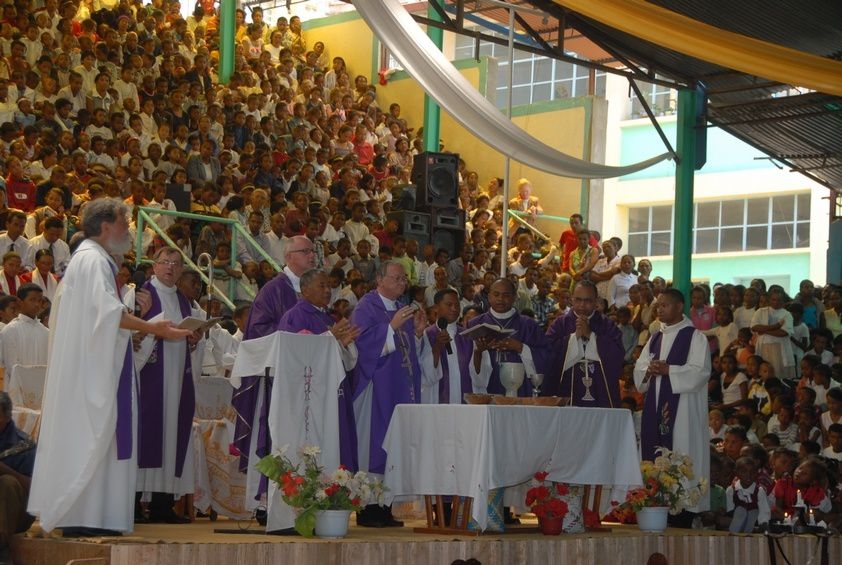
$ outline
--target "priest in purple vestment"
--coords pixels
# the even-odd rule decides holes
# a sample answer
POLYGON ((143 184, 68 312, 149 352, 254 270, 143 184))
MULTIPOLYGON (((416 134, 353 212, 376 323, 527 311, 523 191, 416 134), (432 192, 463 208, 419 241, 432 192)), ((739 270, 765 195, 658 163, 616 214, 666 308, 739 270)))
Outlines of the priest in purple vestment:
POLYGON ((471 320, 469 327, 484 323, 515 331, 507 337, 495 340, 484 338, 474 340, 473 360, 470 364, 471 377, 478 392, 486 392, 492 394, 506 394, 499 376, 500 364, 506 362, 523 363, 526 376, 524 382, 518 390, 518 397, 531 396, 533 387, 527 375, 545 373, 548 351, 546 337, 536 322, 531 318, 519 314, 513 306, 517 293, 517 289, 511 280, 502 278, 497 280, 491 285, 488 295, 490 306, 489 311, 471 320))
MULTIPOLYGON (((711 370, 708 341, 683 314, 685 301, 682 293, 676 289, 666 289, 659 294, 657 301, 658 318, 662 328, 655 332, 645 346, 636 364, 634 372, 635 385, 644 396, 644 404, 641 427, 641 455, 644 460, 655 460, 658 448, 663 447, 689 456, 692 460, 695 477, 709 477, 709 447, 707 387, 711 370)), ((709 500, 705 493, 697 506, 687 510, 694 512, 708 510, 709 500)))
MULTIPOLYGON (((331 295, 328 276, 324 272, 313 269, 301 274, 300 285, 302 298, 297 304, 287 311, 281 319, 278 330, 290 332, 320 334, 331 332, 343 348, 342 357, 346 371, 351 371, 356 364, 358 355, 354 340, 359 336, 359 331, 345 317, 337 322, 327 311, 331 295)), ((340 439, 340 461, 349 470, 356 471, 358 467, 356 432, 351 395, 350 378, 346 376, 337 392, 339 399, 339 428, 336 432, 340 439)))
POLYGON ((459 334, 462 328, 457 324, 460 314, 460 303, 458 293, 450 288, 438 291, 433 297, 438 316, 438 323, 430 326, 425 330, 425 350, 432 354, 422 356, 422 369, 424 377, 424 387, 432 392, 426 402, 445 404, 464 404, 464 394, 473 392, 469 366, 473 353, 473 341, 459 334))
POLYGON ((576 282, 572 297, 572 308, 565 314, 557 318, 546 332, 551 358, 548 373, 545 378, 542 394, 570 397, 572 406, 612 408, 620 408, 619 380, 622 373, 624 352, 621 333, 614 322, 596 311, 597 288, 594 284, 586 280, 576 282))
MULTIPOLYGON (((269 399, 271 395, 271 381, 259 375, 243 379, 239 388, 232 394, 232 404, 237 414, 235 429, 234 445, 240 455, 240 471, 249 474, 246 498, 247 508, 252 509, 255 505, 255 497, 259 497, 258 488, 251 482, 260 480, 259 472, 251 471, 256 460, 249 463, 250 458, 256 455, 258 459, 268 454, 271 448, 268 427, 269 399)), ((274 333, 283 314, 297 303, 300 291, 298 278, 306 271, 315 267, 315 254, 313 243, 304 236, 294 236, 286 246, 284 254, 286 265, 281 273, 264 285, 255 298, 247 323, 244 339, 255 339, 274 333)))
MULTIPOLYGON (((414 305, 401 307, 397 300, 405 294, 408 282, 403 266, 399 262, 385 261, 378 267, 376 276, 377 288, 362 297, 352 313, 351 323, 362 331, 356 342, 360 357, 352 374, 352 384, 357 431, 359 468, 373 474, 384 474, 387 454, 381 447, 396 404, 415 403, 420 402, 421 371, 419 363, 419 348, 423 346, 422 337, 425 326, 425 313, 414 305)), ((393 518, 389 508, 369 505, 358 516, 358 524, 372 527, 399 526, 404 525, 393 518)))

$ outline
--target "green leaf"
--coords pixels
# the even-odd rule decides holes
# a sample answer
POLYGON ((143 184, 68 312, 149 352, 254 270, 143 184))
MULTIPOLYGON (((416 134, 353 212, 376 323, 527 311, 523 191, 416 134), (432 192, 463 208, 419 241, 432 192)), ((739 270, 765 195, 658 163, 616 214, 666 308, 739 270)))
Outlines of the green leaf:
POLYGON ((318 509, 312 506, 300 511, 295 520, 295 530, 304 537, 310 538, 314 536, 314 531, 316 520, 316 513, 318 509))
POLYGON ((282 474, 284 466, 282 462, 272 455, 267 455, 260 460, 254 467, 262 474, 272 480, 277 481, 280 475, 282 474))

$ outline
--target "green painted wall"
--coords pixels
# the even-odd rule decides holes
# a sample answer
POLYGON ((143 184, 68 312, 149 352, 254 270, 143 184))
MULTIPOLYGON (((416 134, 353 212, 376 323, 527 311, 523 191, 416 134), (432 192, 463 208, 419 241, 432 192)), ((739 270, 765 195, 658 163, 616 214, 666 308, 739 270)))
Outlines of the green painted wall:
MULTIPOLYGON (((809 279, 810 261, 809 250, 803 253, 769 254, 746 254, 739 256, 723 256, 711 255, 705 256, 693 255, 692 277, 695 282, 706 281, 712 284, 719 282, 749 284, 744 280, 762 276, 768 284, 780 284, 794 296, 798 291, 800 280, 809 279)), ((661 276, 669 281, 672 271, 672 258, 662 260, 653 260, 653 276, 661 276)))
MULTIPOLYGON (((762 156, 761 152, 719 128, 712 127, 707 130, 707 163, 697 174, 717 173, 761 169, 769 169, 775 166, 767 159, 755 159, 762 156)), ((665 149, 654 127, 650 124, 633 125, 621 128, 621 166, 644 160, 665 149)), ((632 180, 665 177, 672 177, 674 173, 674 164, 670 161, 665 161, 639 172, 622 177, 621 180, 632 180)), ((674 148, 676 141, 676 121, 662 123, 662 129, 674 148)))

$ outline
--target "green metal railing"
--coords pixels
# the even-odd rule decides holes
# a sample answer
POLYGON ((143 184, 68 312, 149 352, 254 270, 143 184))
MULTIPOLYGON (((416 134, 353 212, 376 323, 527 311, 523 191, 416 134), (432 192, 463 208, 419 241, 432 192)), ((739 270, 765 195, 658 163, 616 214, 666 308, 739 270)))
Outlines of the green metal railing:
MULTIPOLYGON (((152 215, 165 215, 197 221, 205 223, 214 222, 221 223, 232 228, 231 247, 231 268, 236 267, 237 260, 238 235, 243 237, 244 241, 257 250, 262 259, 268 262, 277 273, 282 269, 277 263, 251 236, 248 232, 237 220, 220 217, 148 207, 138 207, 135 247, 136 266, 141 265, 143 258, 143 251, 142 239, 145 223, 157 233, 169 247, 178 250, 187 266, 197 272, 203 282, 210 287, 210 279, 196 264, 165 232, 152 217, 152 215)), ((254 291, 240 280, 230 277, 229 282, 229 296, 223 294, 216 285, 211 288, 212 292, 217 295, 224 304, 233 310, 235 306, 230 296, 234 297, 238 283, 252 299, 255 295, 254 291)), ((215 250, 210 250, 212 255, 215 250)))

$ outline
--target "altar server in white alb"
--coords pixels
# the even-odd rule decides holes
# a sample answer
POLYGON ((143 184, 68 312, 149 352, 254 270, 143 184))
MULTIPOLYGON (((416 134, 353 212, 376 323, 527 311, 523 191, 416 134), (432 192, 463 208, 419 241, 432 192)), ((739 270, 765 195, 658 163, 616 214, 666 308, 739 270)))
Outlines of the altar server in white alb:
POLYGON ((128 207, 116 199, 98 199, 86 205, 81 224, 87 239, 80 244, 68 267, 52 308, 51 338, 39 441, 29 501, 28 511, 38 517, 44 531, 62 528, 64 535, 116 535, 133 529, 134 494, 136 483, 136 382, 130 336, 132 331, 151 333, 166 339, 183 339, 191 333, 173 328, 170 321, 147 322, 132 315, 122 302, 116 282, 116 274, 123 254, 131 249, 127 220, 128 207))
MULTIPOLYGON (((663 447, 687 455, 693 460, 695 478, 708 478, 710 465, 707 400, 707 385, 711 371, 709 350, 707 338, 693 326, 692 322, 684 315, 684 296, 678 289, 665 289, 657 299, 658 317, 661 322, 661 329, 655 332, 644 347, 634 369, 635 386, 645 395, 641 429, 641 454, 643 459, 653 461, 657 455, 656 448, 663 447)), ((692 512, 700 512, 709 509, 709 498, 706 492, 695 507, 686 509, 692 512)))
MULTIPOLYGON (((201 337, 197 333, 180 340, 164 340, 149 336, 145 338, 134 359, 140 378, 139 388, 138 491, 152 493, 149 508, 149 519, 154 522, 181 523, 190 520, 175 515, 173 508, 174 498, 194 492, 194 452, 192 444, 192 424, 195 411, 195 396, 193 362, 202 363, 192 355, 201 337)), ((204 313, 193 308, 190 299, 178 290, 177 283, 183 272, 183 260, 178 250, 163 247, 155 254, 153 267, 154 277, 142 286, 151 296, 151 308, 143 318, 152 320, 162 316, 177 323, 189 316, 204 318, 204 313)))
POLYGON ((17 291, 20 312, 13 320, 0 331, 0 351, 2 351, 2 362, 6 376, 5 389, 10 392, 11 399, 14 403, 21 404, 24 400, 18 395, 19 387, 15 382, 15 366, 45 365, 47 361, 47 352, 49 331, 40 321, 37 316, 42 311, 42 300, 43 294, 41 288, 31 283, 24 283, 17 291))

